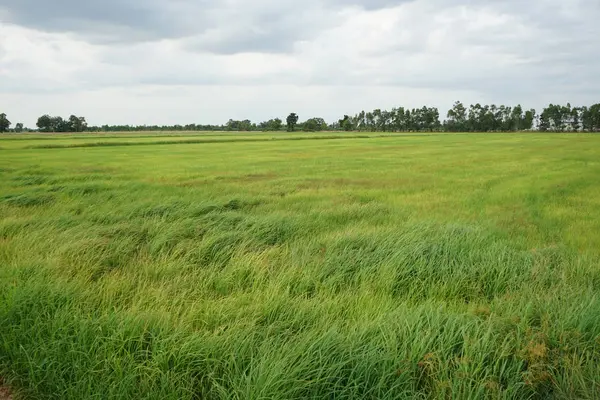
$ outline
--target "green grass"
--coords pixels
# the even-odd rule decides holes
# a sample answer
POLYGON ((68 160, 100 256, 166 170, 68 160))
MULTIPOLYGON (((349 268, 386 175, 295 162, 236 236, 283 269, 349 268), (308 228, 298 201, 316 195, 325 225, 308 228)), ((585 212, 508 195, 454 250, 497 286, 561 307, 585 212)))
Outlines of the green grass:
POLYGON ((174 143, 211 138, 209 134, 196 136, 56 137, 0 137, 0 375, 27 399, 426 399, 591 399, 600 398, 600 135, 489 134, 368 137, 312 133, 312 140, 292 140, 304 134, 213 135, 211 143, 174 143), (78 143, 90 143, 90 147, 69 147, 78 143))

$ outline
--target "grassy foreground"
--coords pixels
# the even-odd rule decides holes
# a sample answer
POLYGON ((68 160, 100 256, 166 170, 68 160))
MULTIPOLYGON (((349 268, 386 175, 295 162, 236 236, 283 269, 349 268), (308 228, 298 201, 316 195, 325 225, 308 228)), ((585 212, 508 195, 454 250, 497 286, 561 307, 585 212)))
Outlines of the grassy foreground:
POLYGON ((85 138, 0 138, 0 375, 28 399, 428 399, 546 399, 600 399, 600 136, 515 134, 441 135, 306 140, 224 141, 201 143, 139 143, 69 148, 85 138))

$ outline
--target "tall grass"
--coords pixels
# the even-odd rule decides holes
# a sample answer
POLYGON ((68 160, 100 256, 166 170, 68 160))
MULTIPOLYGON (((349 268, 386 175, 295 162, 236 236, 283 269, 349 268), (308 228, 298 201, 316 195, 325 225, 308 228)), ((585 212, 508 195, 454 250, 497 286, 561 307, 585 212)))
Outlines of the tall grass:
POLYGON ((0 152, 0 375, 26 398, 86 399, 127 398, 160 399, 266 399, 565 398, 600 398, 600 268, 599 138, 591 135, 445 135, 378 139, 282 141, 83 148, 5 149, 0 152))

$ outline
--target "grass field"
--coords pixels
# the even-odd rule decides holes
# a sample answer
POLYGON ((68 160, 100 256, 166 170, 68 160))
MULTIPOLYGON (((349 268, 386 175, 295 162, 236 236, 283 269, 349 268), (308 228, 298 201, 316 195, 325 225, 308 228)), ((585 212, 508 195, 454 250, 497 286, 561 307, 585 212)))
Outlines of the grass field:
POLYGON ((27 399, 549 399, 600 399, 600 135, 453 134, 346 137, 342 134, 257 134, 245 136, 207 134, 190 136, 0 137, 0 376, 27 399))

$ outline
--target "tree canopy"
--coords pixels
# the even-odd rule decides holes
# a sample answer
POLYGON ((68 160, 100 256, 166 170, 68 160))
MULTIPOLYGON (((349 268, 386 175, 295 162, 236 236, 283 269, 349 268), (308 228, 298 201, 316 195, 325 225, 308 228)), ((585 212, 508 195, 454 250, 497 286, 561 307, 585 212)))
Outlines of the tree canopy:
POLYGON ((295 113, 290 113, 286 119, 287 127, 288 132, 292 132, 294 131, 299 119, 298 115, 295 113))
MULTIPOLYGON (((520 104, 513 106, 472 104, 467 107, 461 101, 456 101, 445 115, 445 120, 441 120, 438 108, 425 106, 417 108, 394 107, 390 110, 377 109, 370 111, 361 111, 354 115, 347 115, 329 124, 322 117, 314 117, 300 123, 298 114, 290 113, 284 122, 279 118, 273 118, 266 121, 256 123, 248 119, 240 120, 230 119, 226 124, 220 125, 195 124, 179 125, 113 125, 89 126, 85 118, 72 115, 67 119, 46 114, 39 117, 36 124, 39 132, 85 132, 172 131, 280 131, 285 130, 292 132, 299 130, 307 132, 326 131, 370 131, 393 132, 510 132, 536 130, 542 132, 600 132, 600 103, 589 106, 581 106, 550 104, 539 113, 534 109, 525 109, 520 104)), ((0 132, 6 132, 10 130, 11 123, 6 114, 0 113, 0 132)), ((19 122, 12 131, 20 132, 28 130, 19 122)))
POLYGON ((11 123, 8 119, 6 114, 4 113, 0 113, 0 132, 6 132, 9 130, 11 123))
POLYGON ((52 117, 46 114, 38 118, 36 125, 41 132, 84 132, 87 128, 87 123, 84 117, 79 117, 72 115, 66 120, 59 116, 52 117))

